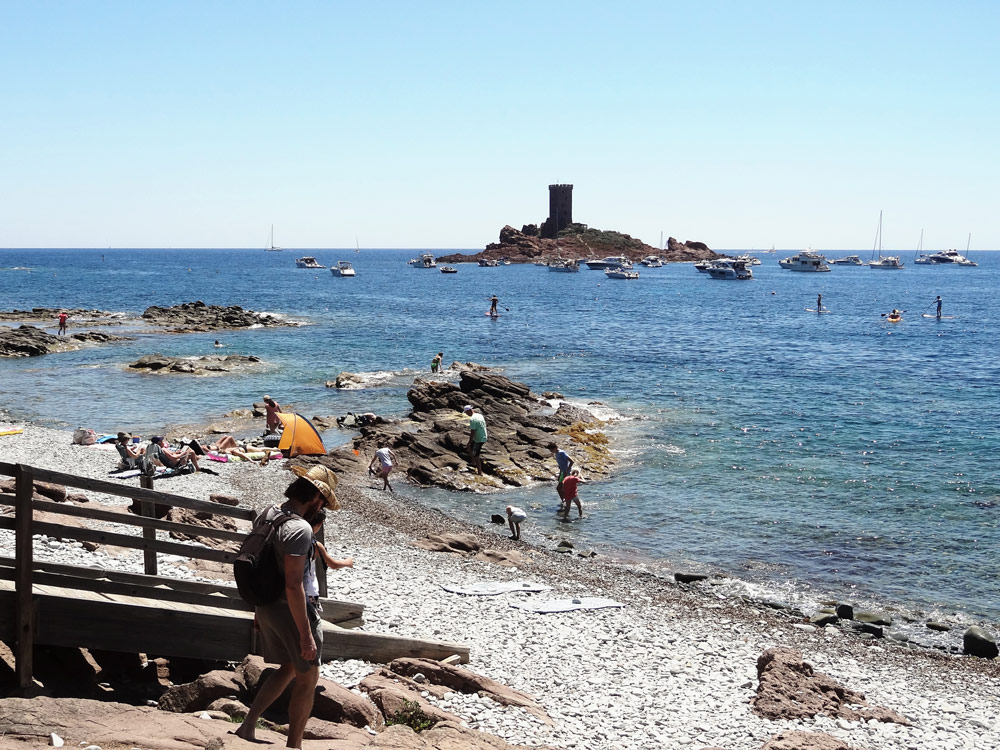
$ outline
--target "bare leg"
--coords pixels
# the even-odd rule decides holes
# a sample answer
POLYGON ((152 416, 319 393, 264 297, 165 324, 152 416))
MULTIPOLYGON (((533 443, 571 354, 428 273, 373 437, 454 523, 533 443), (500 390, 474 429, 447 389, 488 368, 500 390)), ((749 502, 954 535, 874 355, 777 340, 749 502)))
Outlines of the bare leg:
POLYGON ((511 533, 511 538, 517 540, 517 533, 514 522, 512 518, 508 518, 508 523, 511 533))
POLYGON ((318 666, 313 666, 305 673, 296 673, 289 703, 289 726, 286 747, 291 748, 301 748, 305 726, 312 709, 318 677, 318 666))
POLYGON ((384 472, 383 476, 384 484, 383 489, 391 492, 393 491, 390 483, 389 482, 389 475, 391 472, 391 468, 390 468, 384 472))
POLYGON ((281 665, 278 670, 271 674, 259 689, 247 715, 239 727, 235 731, 236 735, 246 740, 256 741, 255 730, 257 722, 265 711, 284 691, 295 676, 293 665, 289 663, 281 665))
MULTIPOLYGON (((583 518, 582 506, 581 502, 578 497, 573 499, 578 509, 579 516, 577 517, 583 518)), ((567 504, 566 511, 568 515, 570 508, 567 504)))

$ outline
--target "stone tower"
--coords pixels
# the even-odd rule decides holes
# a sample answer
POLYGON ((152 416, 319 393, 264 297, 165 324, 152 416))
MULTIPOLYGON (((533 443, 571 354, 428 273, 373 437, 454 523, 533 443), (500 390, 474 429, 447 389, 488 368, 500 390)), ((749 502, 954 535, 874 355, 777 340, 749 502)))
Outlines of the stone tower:
POLYGON ((556 237, 558 232, 573 222, 572 215, 572 184, 551 184, 549 188, 549 215, 541 228, 541 237, 551 239, 556 237))

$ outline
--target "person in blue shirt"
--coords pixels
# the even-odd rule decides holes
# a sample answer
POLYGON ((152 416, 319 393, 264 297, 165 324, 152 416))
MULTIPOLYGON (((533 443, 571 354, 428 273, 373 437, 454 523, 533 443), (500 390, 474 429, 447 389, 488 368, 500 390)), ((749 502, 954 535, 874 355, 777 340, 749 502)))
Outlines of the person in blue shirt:
POLYGON ((557 493, 561 501, 563 500, 563 480, 568 476, 574 465, 574 462, 567 452, 561 449, 553 442, 547 446, 556 460, 559 470, 556 482, 557 493))

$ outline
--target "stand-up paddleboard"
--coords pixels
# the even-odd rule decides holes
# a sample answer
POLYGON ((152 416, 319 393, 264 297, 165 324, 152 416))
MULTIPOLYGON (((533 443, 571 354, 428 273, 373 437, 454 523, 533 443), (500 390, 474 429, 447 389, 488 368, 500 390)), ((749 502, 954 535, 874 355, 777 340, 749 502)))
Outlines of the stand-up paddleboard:
POLYGON ((498 313, 493 314, 488 311, 484 313, 485 316, 490 317, 495 319, 496 318, 500 317, 500 314, 498 313))
POLYGON ((816 313, 821 314, 827 314, 832 311, 826 308, 818 310, 814 308, 809 308, 807 307, 803 309, 808 312, 816 313))
POLYGON ((948 320, 955 319, 957 316, 948 315, 944 315, 938 316, 935 314, 931 314, 923 313, 922 317, 930 319, 939 318, 937 319, 948 320))

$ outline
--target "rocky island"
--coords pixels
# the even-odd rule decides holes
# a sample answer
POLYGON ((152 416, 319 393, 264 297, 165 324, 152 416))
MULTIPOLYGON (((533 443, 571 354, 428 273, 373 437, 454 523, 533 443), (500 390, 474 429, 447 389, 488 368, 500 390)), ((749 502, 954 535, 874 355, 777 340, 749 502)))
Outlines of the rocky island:
POLYGON ((199 375, 220 374, 245 371, 260 366, 262 362, 259 357, 252 355, 239 355, 187 357, 168 357, 158 353, 144 356, 128 365, 129 369, 166 374, 186 374, 199 375))
POLYGON ((288 321, 275 315, 247 310, 239 306, 228 306, 208 305, 201 301, 194 301, 168 307, 150 306, 140 315, 144 321, 160 326, 169 327, 170 332, 181 333, 202 332, 259 326, 264 327, 275 327, 293 325, 288 321))
POLYGON ((106 343, 116 341, 130 340, 129 338, 95 331, 76 332, 68 336, 58 336, 31 325, 22 325, 17 328, 0 327, 0 357, 33 357, 56 352, 76 350, 89 343, 106 343))

